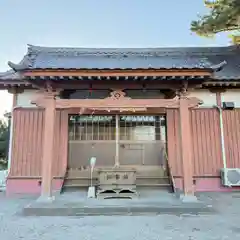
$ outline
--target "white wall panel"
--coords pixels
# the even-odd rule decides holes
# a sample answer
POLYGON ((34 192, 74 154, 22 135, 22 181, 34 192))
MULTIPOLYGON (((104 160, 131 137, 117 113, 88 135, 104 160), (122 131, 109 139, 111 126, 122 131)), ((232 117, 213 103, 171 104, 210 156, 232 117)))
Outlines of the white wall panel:
POLYGON ((22 107, 36 107, 36 105, 32 104, 31 105, 31 100, 33 100, 35 92, 37 91, 35 90, 26 90, 22 93, 17 94, 17 106, 22 107))
POLYGON ((204 90, 194 90, 190 92, 189 93, 188 97, 196 97, 203 101, 203 105, 202 103, 201 107, 208 107, 206 108, 212 107, 217 104, 216 99, 216 93, 213 93, 208 90, 202 89, 204 90))
POLYGON ((238 90, 230 89, 223 93, 221 93, 221 96, 222 102, 233 102, 235 103, 235 107, 238 108, 240 108, 240 90, 238 90))

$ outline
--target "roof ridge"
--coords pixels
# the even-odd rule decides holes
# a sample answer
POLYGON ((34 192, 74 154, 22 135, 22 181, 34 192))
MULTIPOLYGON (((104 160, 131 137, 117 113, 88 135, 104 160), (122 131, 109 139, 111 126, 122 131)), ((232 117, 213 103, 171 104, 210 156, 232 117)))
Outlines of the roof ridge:
POLYGON ((28 52, 18 64, 10 62, 8 64, 10 68, 17 72, 23 71, 27 69, 48 68, 56 69, 61 68, 71 69, 72 68, 95 68, 99 69, 110 68, 108 69, 118 68, 125 69, 129 67, 133 69, 138 68, 173 68, 179 67, 181 69, 187 66, 187 68, 199 68, 208 67, 214 65, 218 66, 222 62, 227 61, 232 52, 234 56, 240 56, 235 53, 240 53, 240 48, 236 48, 236 46, 216 47, 197 47, 179 48, 175 47, 171 48, 95 48, 45 47, 30 45, 28 45, 28 52), (215 57, 220 61, 214 61, 215 57))
POLYGON ((37 46, 28 44, 28 51, 27 55, 37 55, 41 53, 52 54, 58 54, 77 55, 75 56, 82 55, 120 55, 124 54, 129 55, 153 55, 153 56, 170 54, 177 55, 185 53, 194 54, 201 54, 206 53, 210 54, 223 53, 230 53, 234 50, 236 50, 235 46, 210 47, 164 47, 138 48, 98 48, 64 47, 55 47, 37 46))

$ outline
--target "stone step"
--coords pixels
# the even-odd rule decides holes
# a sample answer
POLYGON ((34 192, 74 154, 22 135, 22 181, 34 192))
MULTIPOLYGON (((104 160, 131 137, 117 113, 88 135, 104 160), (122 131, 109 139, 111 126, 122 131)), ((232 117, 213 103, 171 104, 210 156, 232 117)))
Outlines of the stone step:
MULTIPOLYGON (((136 183, 137 186, 153 186, 160 187, 171 186, 171 182, 169 178, 157 177, 153 177, 154 176, 147 178, 148 177, 141 178, 137 178, 136 183)), ((79 178, 66 178, 64 182, 64 187, 86 187, 90 186, 91 182, 89 178, 77 177, 79 178)), ((98 179, 96 178, 94 178, 92 183, 93 183, 94 186, 98 185, 98 179)))
MULTIPOLYGON (((80 204, 72 204, 69 206, 61 205, 54 202, 51 204, 29 204, 23 208, 22 215, 25 216, 104 216, 109 216, 118 215, 123 216, 130 215, 137 216, 148 215, 146 216, 165 214, 170 214, 178 216, 185 214, 197 215, 202 214, 213 214, 217 211, 211 206, 208 206, 204 204, 179 204, 165 203, 149 204, 147 203, 139 205, 140 204, 116 206, 109 205, 95 206, 91 206, 87 207, 80 204)), ((132 199, 128 201, 133 201, 132 199)))

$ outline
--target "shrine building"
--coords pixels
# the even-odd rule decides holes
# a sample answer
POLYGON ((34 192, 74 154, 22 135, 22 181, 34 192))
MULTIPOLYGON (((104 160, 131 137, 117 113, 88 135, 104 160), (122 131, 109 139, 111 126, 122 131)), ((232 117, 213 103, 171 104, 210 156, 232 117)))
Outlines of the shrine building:
POLYGON ((136 175, 134 184, 138 187, 180 190, 186 195, 193 195, 197 192, 206 191, 232 191, 240 186, 240 50, 237 45, 224 47, 154 48, 74 48, 29 46, 26 54, 19 63, 8 62, 10 70, 0 74, 0 88, 12 94, 13 100, 9 154, 9 170, 6 189, 7 194, 20 193, 33 193, 48 197, 55 191, 74 188, 84 189, 90 186, 90 158, 97 158, 93 174, 93 184, 98 187, 98 171, 102 169, 133 169, 136 175))

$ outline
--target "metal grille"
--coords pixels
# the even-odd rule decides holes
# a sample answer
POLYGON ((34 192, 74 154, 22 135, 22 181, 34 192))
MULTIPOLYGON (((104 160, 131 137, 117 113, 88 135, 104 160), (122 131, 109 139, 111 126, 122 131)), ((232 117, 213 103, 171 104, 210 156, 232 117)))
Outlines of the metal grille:
POLYGON ((137 115, 139 116, 133 115, 126 115, 120 117, 119 125, 120 131, 120 142, 121 140, 128 141, 150 141, 165 140, 165 117, 163 116, 149 116, 137 115))
POLYGON ((77 115, 72 115, 71 117, 70 115, 69 126, 69 140, 76 141, 88 141, 109 140, 115 140, 115 116, 85 115, 81 116, 77 115))
MULTIPOLYGON (((81 116, 77 115, 71 115, 69 121, 69 140, 76 141, 98 141, 103 140, 103 141, 116 139, 116 117, 108 115, 107 116, 97 115, 85 115, 81 116)), ((165 118, 166 117, 162 116, 124 115, 119 116, 119 140, 128 141, 154 141, 161 140, 165 141, 165 118)))
POLYGON ((165 116, 125 115, 76 115, 72 115, 69 119, 69 158, 68 165, 72 168, 79 168, 79 166, 89 166, 89 159, 93 156, 97 156, 97 166, 112 166, 118 163, 121 165, 138 165, 155 166, 164 165, 165 161, 164 160, 163 150, 165 146, 165 116))

